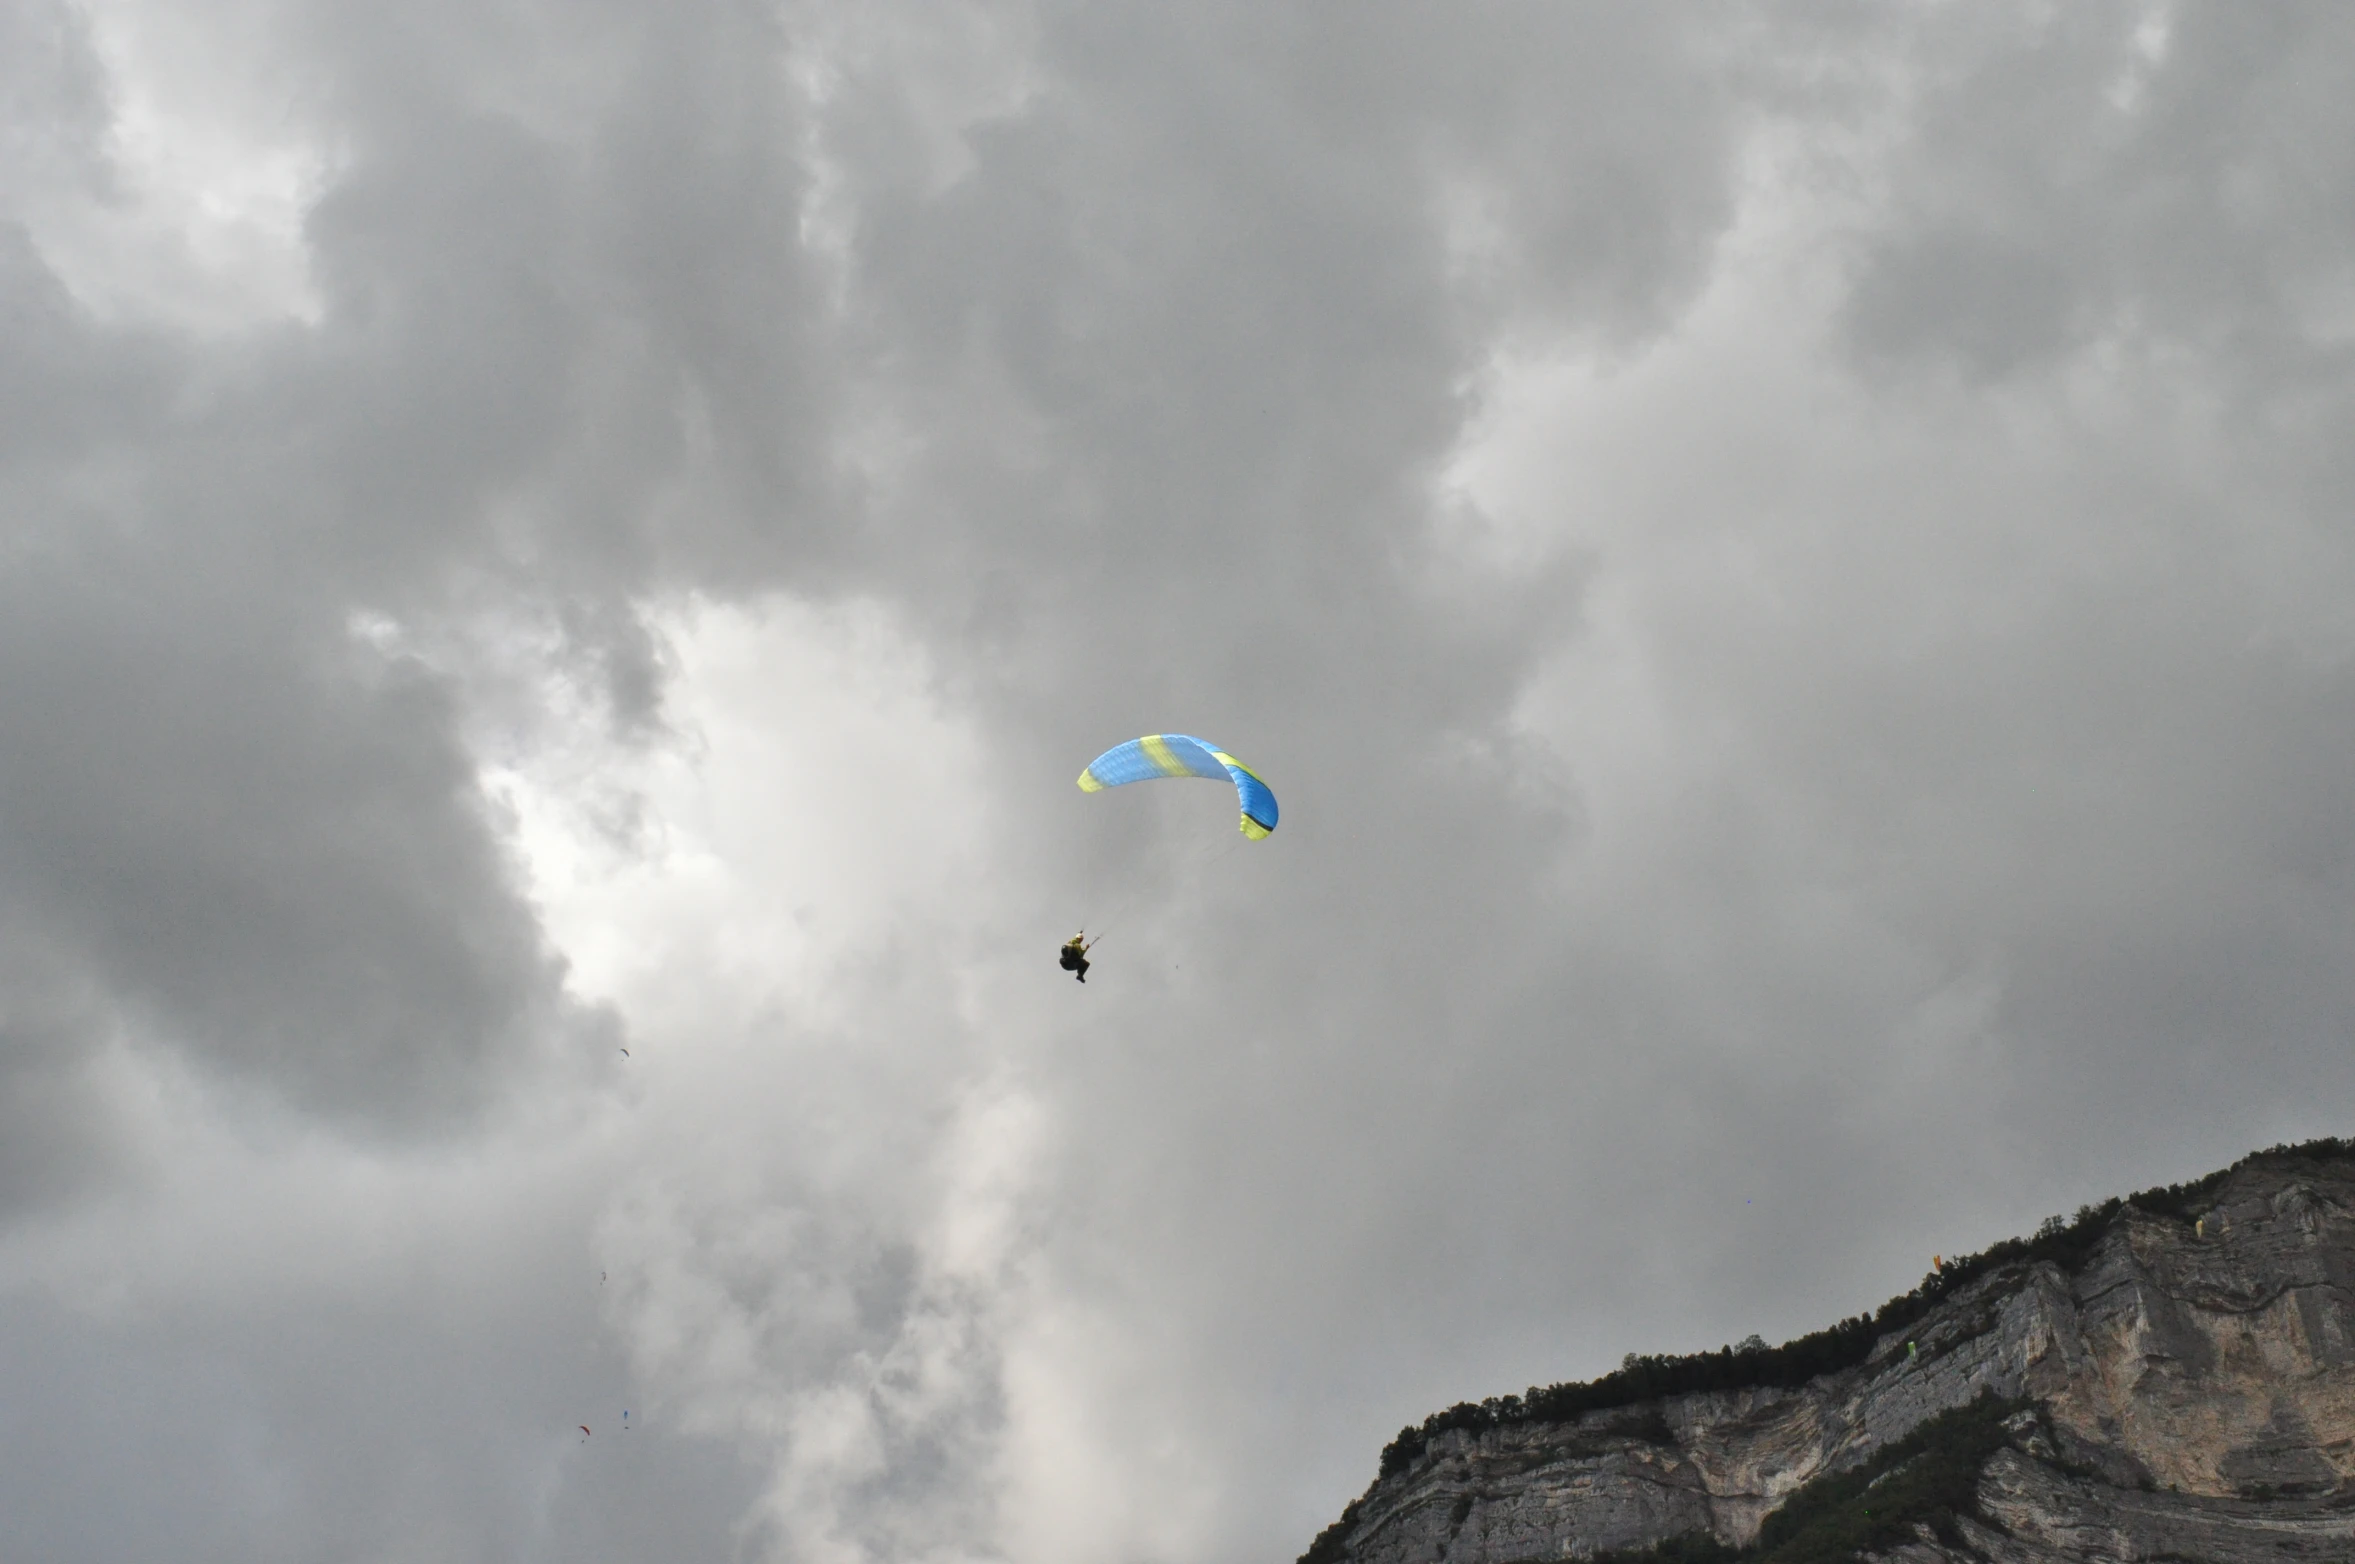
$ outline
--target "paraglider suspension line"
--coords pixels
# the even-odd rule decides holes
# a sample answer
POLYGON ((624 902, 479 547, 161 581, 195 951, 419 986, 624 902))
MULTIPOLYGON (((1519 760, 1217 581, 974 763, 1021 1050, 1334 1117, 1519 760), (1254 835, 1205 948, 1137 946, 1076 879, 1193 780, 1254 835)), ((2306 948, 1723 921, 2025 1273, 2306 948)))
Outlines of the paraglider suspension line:
MULTIPOLYGON (((1249 843, 1239 834, 1215 853, 1204 847, 1180 863, 1184 871, 1180 880, 1190 881, 1233 852, 1249 843)), ((1148 887, 1140 887, 1121 900, 1098 927, 1098 931, 1088 942, 1088 949, 1092 950, 1112 928, 1116 927, 1147 893, 1148 887)))

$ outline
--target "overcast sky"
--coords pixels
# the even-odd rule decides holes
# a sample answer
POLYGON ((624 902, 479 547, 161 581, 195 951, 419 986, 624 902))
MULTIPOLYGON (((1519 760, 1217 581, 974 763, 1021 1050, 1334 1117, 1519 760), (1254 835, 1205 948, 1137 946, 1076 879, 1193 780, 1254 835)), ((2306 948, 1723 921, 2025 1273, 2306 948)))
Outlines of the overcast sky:
POLYGON ((952 0, 0 0, 0 1506, 11 1560, 1240 1564, 1291 1559, 1369 1478, 1388 1436, 1446 1403, 1831 1322, 2051 1213, 2355 1123, 2355 10, 2340 3, 966 4, 952 0), (1229 792, 1193 782, 1083 796, 1071 780, 1100 749, 1149 731, 1199 733, 1252 763, 1284 803, 1276 835, 1241 844, 1229 792), (1084 989, 1052 957, 1080 921, 1107 933, 1084 989))

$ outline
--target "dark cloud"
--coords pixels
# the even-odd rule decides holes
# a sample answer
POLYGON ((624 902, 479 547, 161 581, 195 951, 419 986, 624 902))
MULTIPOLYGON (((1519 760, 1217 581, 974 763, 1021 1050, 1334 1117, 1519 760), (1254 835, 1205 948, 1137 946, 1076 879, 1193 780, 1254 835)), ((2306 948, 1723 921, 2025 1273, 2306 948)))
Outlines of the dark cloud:
POLYGON ((2336 8, 1643 8, 586 6, 239 8, 206 46, 132 0, 81 10, 21 0, 1 11, 0 408, 0 1093, 11 1339, 9 1510, 51 1555, 591 1557, 670 1551, 887 1558, 1285 1557, 1362 1481, 1386 1432, 1437 1404, 1866 1307, 1925 1258, 2330 1120, 2345 1003, 2347 622, 2348 26, 2336 8), (1283 831, 1236 852, 1216 789, 1078 795, 1078 765, 1146 727, 1208 734, 1278 782, 1283 831), (289 145, 297 287, 231 287, 199 240, 289 145), (561 1441, 586 1386, 670 1422, 633 1476, 561 1441), (1042 954, 1075 916, 1114 931, 1085 993, 1042 954), (69 1474, 113 1470, 153 1502, 118 1506, 69 1474))
POLYGON ((2022 10, 1958 14, 1922 31, 1908 53, 1909 131, 1887 166, 1891 203, 1867 231, 1850 329, 1873 352, 1949 352, 1977 373, 1997 375, 2101 339, 2194 353, 2262 397, 2343 373, 2347 328, 2343 258, 2351 220, 2343 68, 2355 35, 2345 14, 2323 4, 2238 13, 2122 3, 2038 16, 2022 10))
MULTIPOLYGON (((577 1345, 594 1330, 595 1271, 517 1231, 506 1235, 511 1267, 467 1266, 487 1287, 450 1287, 446 1246, 470 1243, 445 1209, 439 1260, 428 1248, 389 1268, 361 1262, 342 1278, 270 1261, 255 1249, 324 1236, 298 1220, 273 1236, 216 1228, 164 1291, 136 1281, 110 1311, 71 1310, 34 1295, 12 1310, 0 1442, 9 1455, 13 1548, 26 1559, 71 1559, 97 1549, 117 1556, 291 1560, 337 1555, 485 1560, 539 1556, 624 1556, 668 1548, 726 1557, 761 1476, 724 1443, 695 1437, 636 1406, 626 1434, 617 1365, 577 1345)), ((275 1208, 257 1226, 286 1221, 275 1208)))
POLYGON ((67 4, 25 1, 0 14, 1 58, 0 91, 6 106, 6 123, 0 130, 0 167, 6 167, 19 190, 50 180, 88 181, 105 187, 107 167, 104 145, 110 105, 105 68, 92 47, 87 16, 67 4))
POLYGON ((411 663, 374 663, 328 616, 274 597, 264 554, 189 520, 161 495, 163 514, 60 519, 9 575, 0 674, 0 721, 19 737, 4 759, 6 892, 18 921, 41 932, 67 970, 96 980, 162 1041, 188 1046, 311 1104, 362 1117, 435 1118, 476 1095, 512 1036, 555 1005, 555 966, 512 892, 441 681, 411 663))

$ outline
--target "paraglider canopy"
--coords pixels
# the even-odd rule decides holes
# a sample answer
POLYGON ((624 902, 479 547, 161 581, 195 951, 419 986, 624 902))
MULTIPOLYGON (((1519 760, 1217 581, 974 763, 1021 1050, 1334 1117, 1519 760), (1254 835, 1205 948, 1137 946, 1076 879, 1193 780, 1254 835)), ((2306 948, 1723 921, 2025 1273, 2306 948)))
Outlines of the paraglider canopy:
POLYGON ((1113 748, 1096 758, 1078 777, 1078 787, 1090 793, 1141 781, 1184 777, 1231 781, 1237 792, 1242 835, 1254 841, 1270 836, 1278 821, 1278 806, 1272 790, 1236 758, 1201 739, 1178 734, 1148 735, 1113 748))

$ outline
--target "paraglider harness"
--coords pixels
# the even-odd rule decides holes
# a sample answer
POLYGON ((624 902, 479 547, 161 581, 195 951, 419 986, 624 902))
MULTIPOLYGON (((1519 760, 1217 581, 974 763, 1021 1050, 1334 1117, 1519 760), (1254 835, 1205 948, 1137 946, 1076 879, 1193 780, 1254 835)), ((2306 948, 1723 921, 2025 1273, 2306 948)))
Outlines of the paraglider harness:
POLYGON ((1090 965, 1086 953, 1091 947, 1093 942, 1087 941, 1083 931, 1061 947, 1059 964, 1062 969, 1074 972, 1077 981, 1084 983, 1090 965))

